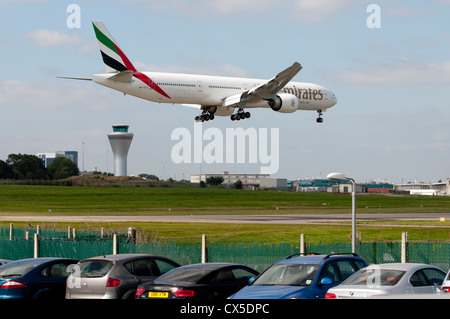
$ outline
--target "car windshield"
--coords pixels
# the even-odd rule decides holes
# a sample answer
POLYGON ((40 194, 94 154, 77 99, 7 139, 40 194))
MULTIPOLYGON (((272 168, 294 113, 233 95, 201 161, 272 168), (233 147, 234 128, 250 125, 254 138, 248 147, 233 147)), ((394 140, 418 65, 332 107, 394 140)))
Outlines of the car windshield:
POLYGON ((22 276, 35 267, 37 265, 33 265, 27 264, 28 265, 19 264, 21 265, 17 265, 3 268, 0 271, 0 277, 2 278, 6 278, 22 276))
POLYGON ((79 267, 79 271, 80 277, 101 277, 105 276, 112 267, 113 266, 113 262, 104 260, 88 260, 80 262, 79 267))
POLYGON ((303 286, 309 286, 313 281, 315 276, 316 276, 319 265, 315 264, 276 264, 271 267, 264 272, 251 284, 254 286, 264 285, 303 286))
POLYGON ((357 272, 346 280, 343 284, 348 285, 356 285, 379 286, 393 286, 397 284, 407 271, 385 269, 373 268, 366 268, 357 272))

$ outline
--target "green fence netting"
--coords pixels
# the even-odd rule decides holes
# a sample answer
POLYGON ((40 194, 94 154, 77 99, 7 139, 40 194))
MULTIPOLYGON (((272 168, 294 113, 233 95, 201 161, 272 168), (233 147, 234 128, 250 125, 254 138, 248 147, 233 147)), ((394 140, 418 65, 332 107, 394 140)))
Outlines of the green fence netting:
MULTIPOLYGON (((293 243, 207 243, 207 262, 227 262, 244 264, 261 271, 275 262, 288 256, 299 252, 299 244, 293 243)), ((113 253, 113 236, 86 232, 78 233, 76 238, 68 238, 67 232, 60 232, 53 230, 41 230, 39 238, 39 257, 61 257, 81 259, 113 253)), ((164 256, 174 260, 183 265, 192 264, 201 262, 202 249, 200 240, 196 243, 158 242, 134 242, 129 239, 126 234, 119 234, 117 242, 118 253, 133 253, 150 254, 164 256)), ((450 242, 433 242, 407 242, 407 261, 434 265, 446 271, 450 270, 450 242)), ((28 258, 32 258, 34 254, 34 230, 28 230, 31 234, 27 240, 24 235, 27 230, 15 229, 13 239, 9 238, 9 229, 0 228, 0 259, 14 260, 28 258)), ((362 242, 356 244, 356 252, 370 264, 401 262, 401 242, 362 242)), ((306 252, 325 254, 351 251, 351 243, 319 243, 306 243, 306 252)))

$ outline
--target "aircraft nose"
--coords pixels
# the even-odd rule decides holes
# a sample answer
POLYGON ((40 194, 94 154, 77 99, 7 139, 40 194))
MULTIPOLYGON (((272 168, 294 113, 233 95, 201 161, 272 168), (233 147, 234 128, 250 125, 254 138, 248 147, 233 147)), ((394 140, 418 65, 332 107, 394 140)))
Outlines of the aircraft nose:
POLYGON ((329 91, 330 100, 331 104, 331 106, 335 106, 333 105, 337 104, 337 99, 335 95, 332 91, 329 91))

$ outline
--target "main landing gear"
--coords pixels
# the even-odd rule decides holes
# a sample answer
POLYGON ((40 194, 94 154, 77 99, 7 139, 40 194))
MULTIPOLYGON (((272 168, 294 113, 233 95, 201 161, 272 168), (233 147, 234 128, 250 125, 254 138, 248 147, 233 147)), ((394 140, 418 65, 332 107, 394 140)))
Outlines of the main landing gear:
POLYGON ((200 116, 196 116, 195 119, 196 122, 202 122, 212 120, 215 118, 215 115, 207 111, 203 111, 201 115, 200 116))
POLYGON ((318 118, 316 119, 317 123, 321 123, 323 122, 323 118, 321 116, 323 115, 322 110, 318 110, 317 113, 318 111, 318 118))
POLYGON ((232 121, 250 118, 251 115, 250 112, 246 112, 242 109, 239 109, 237 113, 231 115, 230 117, 232 121))

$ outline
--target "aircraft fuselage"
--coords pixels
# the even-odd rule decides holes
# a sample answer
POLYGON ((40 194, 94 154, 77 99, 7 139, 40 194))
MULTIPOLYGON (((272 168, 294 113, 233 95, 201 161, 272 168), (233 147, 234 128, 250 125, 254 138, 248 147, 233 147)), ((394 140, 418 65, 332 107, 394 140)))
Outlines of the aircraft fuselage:
MULTIPOLYGON (((97 83, 124 93, 157 103, 188 104, 195 104, 207 106, 222 106, 223 101, 228 97, 250 89, 254 88, 267 81, 262 79, 239 78, 199 75, 150 72, 141 72, 147 76, 165 92, 169 97, 164 96, 143 82, 138 79, 133 79, 130 83, 108 79, 114 76, 110 73, 93 75, 92 80, 97 83)), ((299 100, 298 110, 324 110, 333 106, 337 101, 335 95, 328 89, 322 86, 316 84, 303 82, 290 82, 278 93, 285 93, 295 95, 299 100)), ((269 108, 267 101, 261 100, 259 102, 246 104, 247 108, 265 107, 269 108)))

